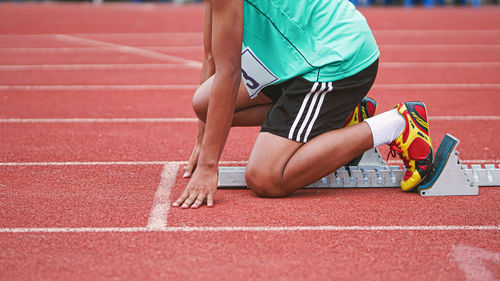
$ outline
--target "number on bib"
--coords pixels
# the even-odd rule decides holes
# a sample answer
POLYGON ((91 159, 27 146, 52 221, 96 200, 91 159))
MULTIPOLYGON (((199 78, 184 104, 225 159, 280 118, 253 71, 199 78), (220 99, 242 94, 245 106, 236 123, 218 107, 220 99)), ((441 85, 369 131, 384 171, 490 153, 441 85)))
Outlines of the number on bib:
POLYGON ((262 89, 267 86, 274 83, 280 79, 268 68, 265 65, 253 52, 248 46, 242 52, 241 62, 242 74, 242 78, 251 99, 255 98, 262 89))

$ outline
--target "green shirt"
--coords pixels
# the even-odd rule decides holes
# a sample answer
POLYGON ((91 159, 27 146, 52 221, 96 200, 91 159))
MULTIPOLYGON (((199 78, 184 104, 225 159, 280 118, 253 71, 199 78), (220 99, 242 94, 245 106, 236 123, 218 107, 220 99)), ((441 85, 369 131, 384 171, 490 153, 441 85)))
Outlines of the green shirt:
POLYGON ((379 56, 379 50, 366 20, 348 0, 244 0, 244 25, 242 62, 243 76, 249 78, 254 77, 255 73, 264 69, 270 73, 265 74, 260 87, 285 81, 291 78, 300 76, 310 81, 328 82, 342 79, 354 75, 372 64, 379 56), (261 69, 252 69, 256 67, 261 69))

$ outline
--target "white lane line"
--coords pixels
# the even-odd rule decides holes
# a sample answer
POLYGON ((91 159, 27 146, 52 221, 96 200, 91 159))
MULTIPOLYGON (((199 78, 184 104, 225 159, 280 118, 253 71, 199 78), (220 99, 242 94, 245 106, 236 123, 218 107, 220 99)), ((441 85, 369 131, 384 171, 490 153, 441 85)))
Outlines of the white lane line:
POLYGON ((432 68, 436 69, 451 68, 456 68, 460 69, 467 68, 478 68, 482 69, 487 68, 500 68, 500 62, 384 62, 380 64, 381 67, 391 69, 409 69, 422 68, 427 69, 432 68))
MULTIPOLYGON (((187 165, 188 161, 93 161, 89 162, 0 162, 0 166, 102 166, 139 165, 164 165, 168 164, 177 165, 187 165)), ((469 159, 460 161, 464 164, 500 164, 500 159, 469 159)), ((240 161, 219 161, 219 165, 229 166, 232 165, 240 165, 238 166, 246 165, 248 161, 242 160, 240 161)), ((390 165, 397 164, 402 164, 402 160, 390 160, 386 162, 390 165)))
POLYGON ((500 116, 429 116, 430 121, 431 120, 438 121, 496 121, 500 120, 500 116))
POLYGON ((32 119, 14 118, 9 118, 7 119, 0 119, 0 123, 194 123, 199 120, 196 118, 36 118, 32 119))
POLYGON ((150 50, 119 44, 89 39, 72 36, 59 34, 61 35, 55 35, 55 38, 61 41, 76 43, 94 46, 101 47, 111 47, 115 48, 114 50, 119 52, 137 55, 145 57, 179 63, 190 64, 194 67, 200 68, 202 64, 200 62, 183 58, 177 56, 173 56, 165 54, 150 50))
MULTIPOLYGON (((462 164, 500 164, 500 159, 474 159, 464 160, 462 159, 460 160, 462 164)), ((401 165, 403 164, 402 160, 396 159, 392 159, 385 162, 389 165, 401 165)))
POLYGON ((464 164, 500 164, 500 160, 461 160, 461 163, 464 164))
POLYGON ((494 83, 411 83, 389 84, 377 83, 373 85, 373 89, 402 89, 400 90, 409 89, 482 89, 486 90, 495 89, 500 89, 500 84, 494 83))
POLYGON ((496 279, 493 272, 487 267, 487 264, 493 264, 500 265, 500 253, 499 253, 481 248, 462 244, 453 245, 450 254, 455 260, 458 266, 464 273, 467 281, 495 281, 496 279))
POLYGON ((10 86, 0 85, 0 91, 95 91, 108 90, 133 91, 156 90, 196 90, 199 86, 199 84, 186 84, 182 85, 24 85, 16 86, 18 85, 10 86))
POLYGON ((4 162, 0 163, 0 166, 105 166, 109 165, 111 166, 116 165, 120 166, 121 165, 164 165, 172 163, 176 163, 180 164, 184 161, 101 161, 79 162, 75 162, 69 161, 71 162, 4 162))
MULTIPOLYGON (((393 49, 416 50, 421 50, 425 49, 430 50, 443 49, 449 51, 452 49, 467 49, 465 50, 476 49, 488 50, 495 49, 500 49, 500 44, 461 44, 451 43, 429 44, 383 44, 378 44, 380 49, 393 49)), ((0 51, 3 53, 11 52, 16 53, 39 53, 54 52, 58 53, 65 52, 91 52, 114 51, 115 47, 0 47, 0 51)), ((198 45, 168 46, 141 46, 141 49, 144 49, 156 51, 202 51, 204 47, 200 44, 198 45)))
MULTIPOLYGON (((182 85, 0 85, 0 91, 46 91, 89 90, 93 91, 100 90, 193 90, 197 89, 199 85, 195 84, 186 84, 182 85)), ((403 90, 408 89, 418 89, 451 90, 455 89, 460 90, 465 89, 470 90, 474 89, 479 90, 495 90, 500 89, 500 83, 430 83, 400 83, 396 84, 388 83, 387 84, 379 83, 373 86, 374 89, 399 89, 403 90)))
POLYGON ((186 37, 190 38, 193 37, 203 39, 203 32, 167 32, 163 33, 85 33, 75 34, 78 36, 84 36, 99 37, 108 38, 112 37, 117 38, 123 38, 138 37, 142 39, 145 38, 158 39, 158 37, 186 37))
POLYGON ((493 33, 497 34, 498 32, 500 35, 500 29, 375 29, 371 31, 375 34, 392 35, 390 36, 398 35, 402 35, 407 36, 410 34, 414 36, 417 35, 431 35, 429 34, 437 35, 441 35, 445 34, 452 35, 458 34, 462 35, 466 34, 477 35, 488 35, 493 33))
POLYGON ((103 228, 95 227, 89 227, 85 228, 81 227, 79 228, 0 228, 0 233, 74 233, 97 232, 142 232, 159 231, 157 230, 152 230, 145 227, 101 227, 103 228))
MULTIPOLYGON (((186 63, 181 64, 47 64, 9 65, 0 65, 0 71, 18 71, 37 70, 41 71, 46 70, 160 70, 183 69, 197 69, 192 64, 186 63)), ((393 69, 415 69, 422 68, 426 69, 433 68, 456 68, 460 69, 467 68, 478 68, 482 69, 487 68, 500 68, 500 62, 383 62, 379 65, 384 68, 393 69)))
POLYGON ((197 69, 192 64, 186 63, 181 64, 52 64, 30 65, 0 65, 0 71, 13 71, 42 70, 164 70, 191 69, 197 69))
MULTIPOLYGON (((0 162, 0 166, 103 166, 126 165, 165 165, 169 164, 174 165, 187 165, 188 161, 93 161, 89 162, 0 162)), ((246 165, 247 161, 219 161, 219 165, 246 165)))
MULTIPOLYGON (((117 48, 111 47, 0 47, 0 52, 4 53, 60 53, 67 52, 71 53, 80 52, 94 52, 113 51, 117 48)), ((203 51, 203 47, 200 43, 200 45, 171 46, 142 46, 141 49, 151 50, 156 51, 180 51, 182 52, 203 51)))
POLYGON ((83 228, 0 228, 0 233, 60 233, 83 232, 285 232, 308 231, 496 231, 500 230, 500 225, 432 225, 428 226, 424 225, 408 226, 343 226, 325 225, 323 226, 239 226, 205 227, 167 227, 158 229, 154 229, 146 227, 107 227, 99 228, 95 227, 83 228))
POLYGON ((168 213, 171 207, 170 198, 171 189, 174 184, 176 180, 178 171, 179 169, 179 165, 169 163, 165 164, 161 173, 161 180, 157 190, 154 196, 153 204, 146 228, 156 230, 165 230, 167 226, 168 217, 168 213))
MULTIPOLYGON (((500 33, 500 29, 493 29, 489 28, 487 29, 372 29, 373 32, 384 33, 391 35, 401 34, 406 36, 410 33, 414 34, 416 33, 420 33, 429 34, 427 33, 441 34, 448 33, 452 35, 457 34, 470 33, 474 34, 481 33, 500 33)), ((83 33, 73 34, 76 36, 87 36, 108 38, 112 37, 119 38, 128 38, 133 37, 144 38, 148 37, 154 39, 163 36, 168 37, 172 36, 177 37, 194 37, 202 39, 203 33, 201 32, 193 31, 191 32, 173 32, 151 33, 83 33)), ((10 38, 8 37, 17 38, 44 38, 53 36, 53 34, 47 33, 43 33, 39 34, 1 34, 0 38, 10 38)))
MULTIPOLYGON (((92 37, 100 37, 104 39, 108 38, 133 39, 143 39, 147 38, 154 39, 159 39, 159 37, 173 37, 177 38, 181 37, 188 38, 197 38, 201 40, 203 39, 203 32, 193 31, 195 32, 174 32, 152 33, 80 33, 70 34, 75 36, 92 37)), ((21 38, 23 39, 27 38, 34 39, 49 39, 55 34, 47 33, 41 33, 39 34, 0 34, 0 39, 4 40, 7 39, 17 39, 21 38)))
POLYGON ((452 49, 492 49, 500 49, 500 44, 472 44, 466 43, 468 44, 449 43, 427 44, 406 44, 402 43, 400 44, 379 44, 379 48, 384 49, 395 49, 416 50, 429 49, 433 50, 438 49, 444 49, 449 51, 452 49))
MULTIPOLYGON (((0 119, 0 123, 195 123, 199 120, 196 118, 6 118, 0 119)), ((429 119, 435 121, 500 121, 500 116, 430 116, 429 119)))

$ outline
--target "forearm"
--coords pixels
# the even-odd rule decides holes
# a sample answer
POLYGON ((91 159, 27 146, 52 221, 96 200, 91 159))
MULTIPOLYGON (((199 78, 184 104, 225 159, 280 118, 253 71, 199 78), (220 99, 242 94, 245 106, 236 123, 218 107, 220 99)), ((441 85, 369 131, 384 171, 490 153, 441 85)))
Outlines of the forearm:
POLYGON ((236 100, 237 92, 240 81, 240 76, 232 74, 228 75, 220 74, 216 73, 215 75, 210 98, 205 126, 205 130, 202 143, 199 162, 199 166, 212 169, 216 168, 224 147, 232 122, 236 100))
POLYGON ((205 1, 204 6, 204 29, 203 33, 204 51, 204 59, 201 72, 200 82, 202 83, 212 76, 215 72, 215 63, 213 58, 212 49, 212 6, 209 1, 205 1))
POLYGON ((240 81, 241 69, 241 46, 243 30, 243 4, 242 0, 211 0, 212 20, 212 28, 211 45, 214 61, 216 66, 215 73, 208 105, 208 110, 206 120, 206 126, 199 161, 200 166, 212 169, 216 168, 230 129, 233 117, 237 94, 240 81))
MULTIPOLYGON (((221 155, 228 136, 232 121, 240 82, 241 68, 241 46, 243 31, 243 0, 210 0, 206 2, 211 11, 209 23, 212 27, 205 30, 210 30, 211 36, 207 36, 209 32, 205 32, 205 61, 202 71, 201 80, 208 78, 207 76, 215 71, 214 77, 211 86, 203 138, 196 170, 183 193, 172 206, 177 206, 199 208, 206 198, 207 206, 213 206, 213 197, 217 189, 217 165, 221 155), (210 62, 211 52, 213 56, 213 63, 210 62)), ((203 125, 200 121, 199 125, 203 130, 203 125)))

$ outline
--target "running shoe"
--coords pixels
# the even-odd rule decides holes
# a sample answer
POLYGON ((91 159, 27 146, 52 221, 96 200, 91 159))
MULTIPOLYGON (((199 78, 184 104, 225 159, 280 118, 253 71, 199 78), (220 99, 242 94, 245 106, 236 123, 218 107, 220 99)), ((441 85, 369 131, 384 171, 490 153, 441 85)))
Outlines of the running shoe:
POLYGON ((347 119, 345 120, 344 127, 347 127, 361 122, 366 119, 375 115, 378 105, 376 101, 371 98, 367 97, 364 97, 351 113, 347 119))
POLYGON ((404 191, 410 191, 415 187, 428 175, 432 168, 433 158, 433 153, 431 140, 429 131, 427 111, 424 103, 420 102, 406 102, 394 106, 406 121, 405 129, 390 145, 390 154, 395 157, 397 153, 403 161, 406 168, 405 174, 401 183, 401 189, 404 191))
MULTIPOLYGON (((360 103, 354 109, 344 123, 344 128, 361 122, 366 119, 375 116, 378 105, 374 99, 368 97, 364 97, 360 103)), ((350 166, 357 166, 362 158, 363 154, 359 155, 344 166, 347 168, 350 166)))

